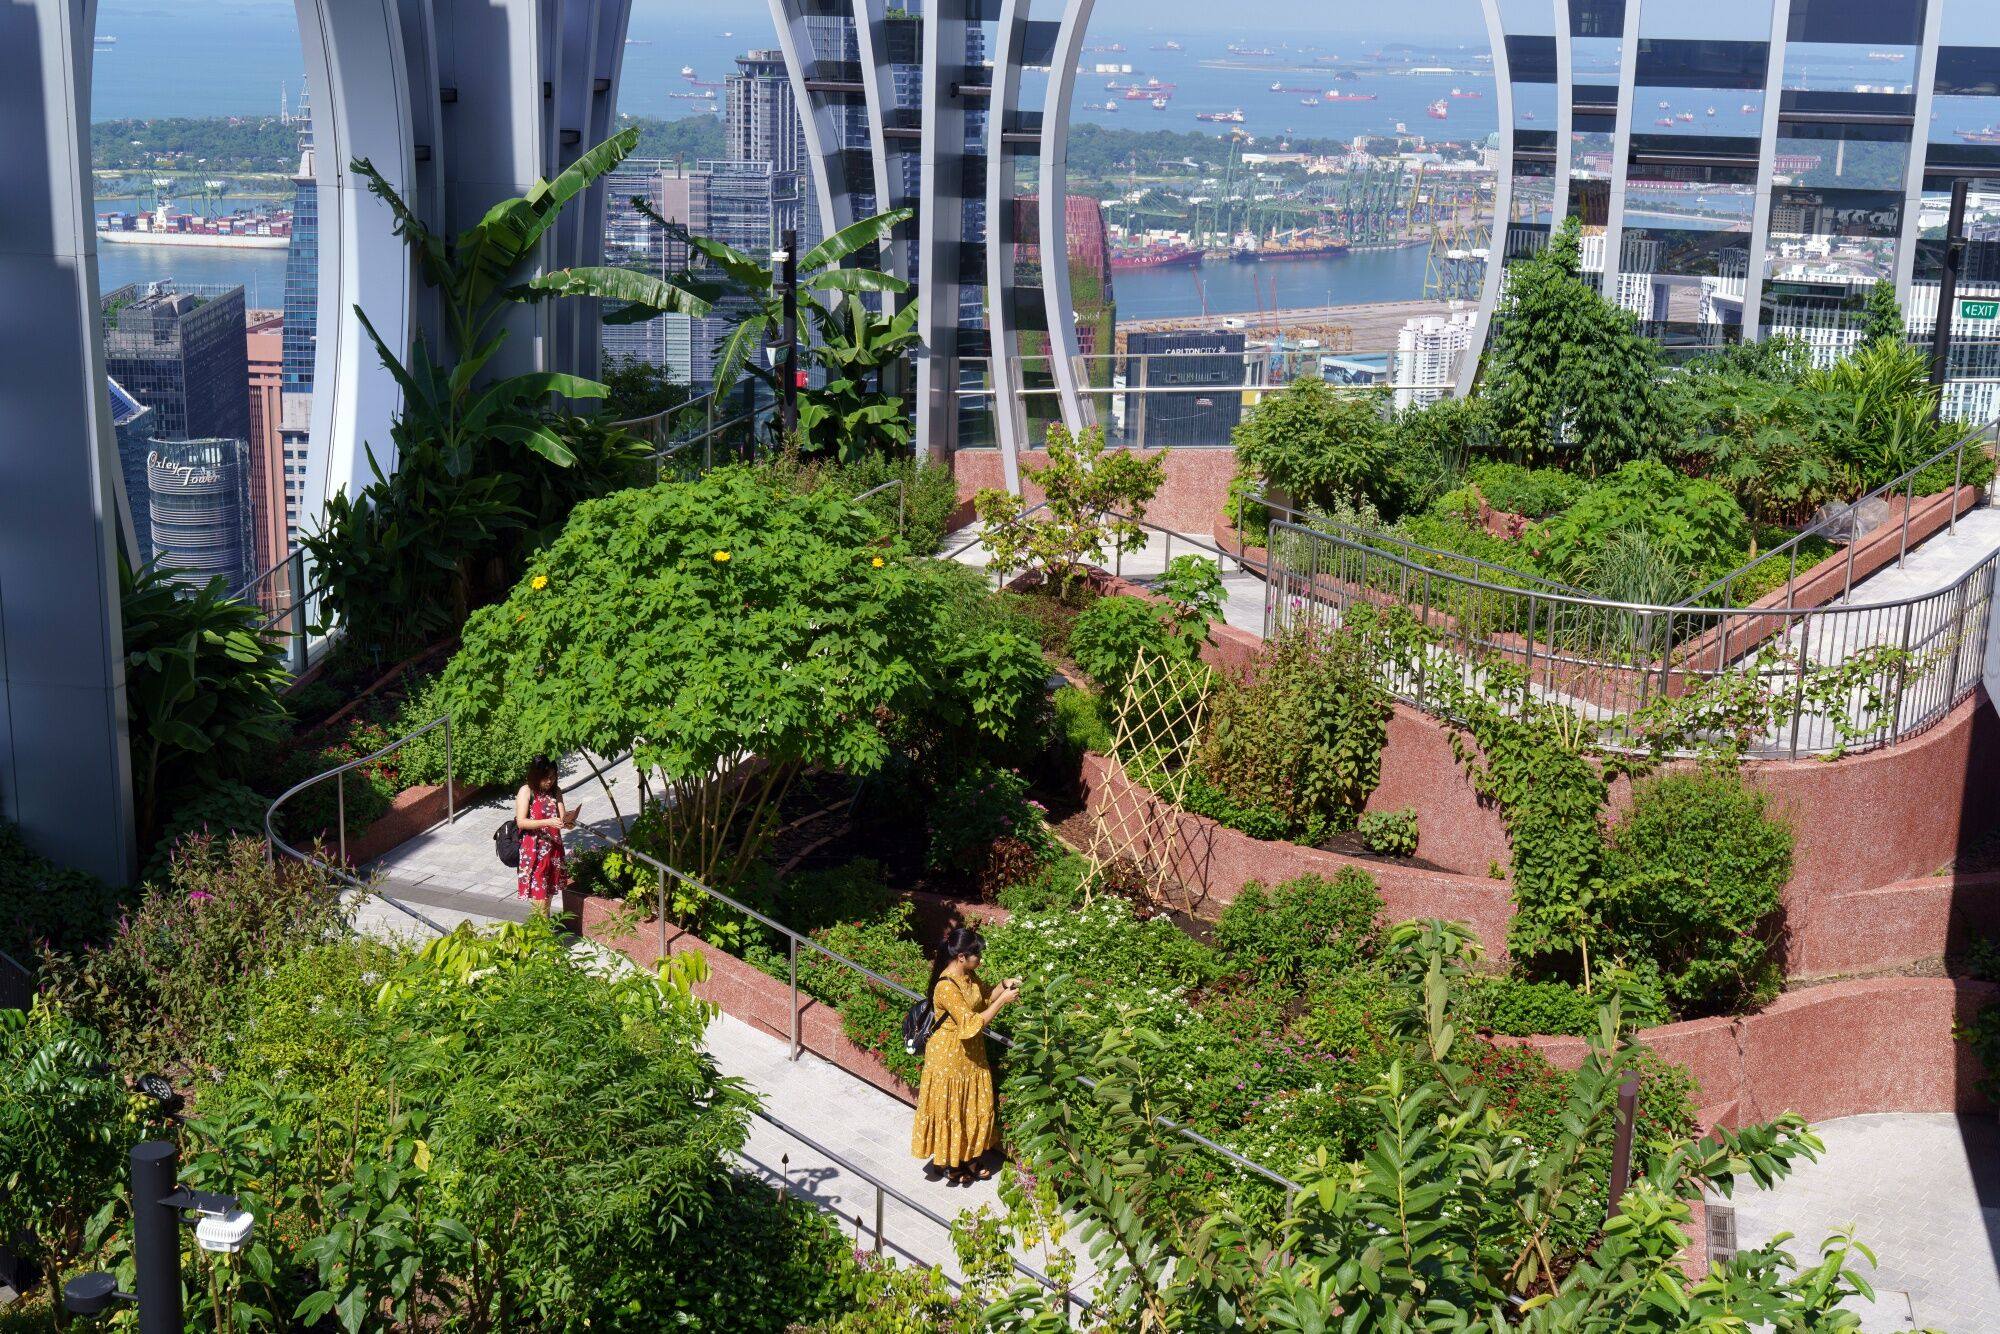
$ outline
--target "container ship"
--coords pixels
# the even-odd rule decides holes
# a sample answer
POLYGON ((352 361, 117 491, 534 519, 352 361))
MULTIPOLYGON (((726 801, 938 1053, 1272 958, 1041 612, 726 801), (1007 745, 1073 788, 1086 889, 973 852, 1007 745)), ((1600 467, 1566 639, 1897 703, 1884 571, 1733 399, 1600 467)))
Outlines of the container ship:
POLYGON ((1346 254, 1350 247, 1344 238, 1307 236, 1285 241, 1270 241, 1256 246, 1239 248, 1232 253, 1233 261, 1241 263, 1261 263, 1324 258, 1346 254))
POLYGON ((1114 271, 1172 267, 1196 267, 1201 263, 1203 255, 1201 248, 1168 243, 1131 247, 1112 247, 1108 266, 1114 271))
POLYGON ((165 202, 150 214, 104 213, 96 218, 96 237, 104 243, 259 249, 282 249, 288 247, 292 223, 289 211, 239 213, 217 218, 173 214, 165 202))

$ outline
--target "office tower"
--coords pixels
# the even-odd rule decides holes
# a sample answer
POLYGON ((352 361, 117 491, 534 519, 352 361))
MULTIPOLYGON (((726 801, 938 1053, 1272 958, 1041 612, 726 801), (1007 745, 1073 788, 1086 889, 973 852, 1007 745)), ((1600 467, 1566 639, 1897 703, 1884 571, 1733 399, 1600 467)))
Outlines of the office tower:
POLYGON ((129 284, 103 296, 105 371, 136 399, 158 411, 155 434, 161 440, 225 437, 247 441, 249 433, 248 371, 243 288, 177 288, 171 283, 152 283, 143 291, 129 284))
POLYGON ((147 463, 152 544, 159 564, 176 572, 175 582, 197 590, 218 576, 232 589, 240 586, 253 571, 249 568, 253 543, 248 448, 241 438, 157 441, 147 463))
POLYGON ((294 480, 288 473, 283 437, 283 370, 287 325, 283 311, 255 310, 248 312, 246 336, 250 406, 247 465, 248 493, 252 522, 251 571, 253 575, 279 564, 290 550, 290 535, 287 522, 289 485, 294 480))
POLYGON ((1461 359, 1471 345, 1476 312, 1467 308, 1443 317, 1434 316, 1409 319, 1399 332, 1394 367, 1394 405, 1398 411, 1415 406, 1426 406, 1447 395, 1456 381, 1461 359))
MULTIPOLYGON (((802 204, 797 174, 776 171, 770 163, 703 159, 692 168, 660 160, 630 159, 608 178, 605 247, 607 260, 661 277, 679 273, 701 258, 631 204, 632 198, 644 198, 662 218, 748 254, 767 260, 786 227, 799 228, 802 204)), ((727 300, 716 314, 700 318, 670 313, 636 324, 603 326, 601 348, 606 361, 642 362, 663 367, 672 379, 701 388, 713 379, 716 349, 739 313, 727 300)))
POLYGON ((283 390, 288 393, 310 393, 313 388, 318 306, 318 232, 317 219, 318 185, 311 127, 306 96, 302 90, 300 105, 300 164, 293 178, 292 224, 286 264, 283 315, 283 390))
POLYGON ((781 51, 756 49, 737 58, 738 71, 726 79, 725 138, 728 156, 734 160, 767 162, 779 173, 802 173, 809 167, 805 137, 781 51))
POLYGON ((152 548, 147 461, 154 447, 154 428, 158 415, 154 409, 139 402, 115 379, 107 377, 106 381, 123 484, 138 549, 125 553, 135 568, 151 560, 152 548))

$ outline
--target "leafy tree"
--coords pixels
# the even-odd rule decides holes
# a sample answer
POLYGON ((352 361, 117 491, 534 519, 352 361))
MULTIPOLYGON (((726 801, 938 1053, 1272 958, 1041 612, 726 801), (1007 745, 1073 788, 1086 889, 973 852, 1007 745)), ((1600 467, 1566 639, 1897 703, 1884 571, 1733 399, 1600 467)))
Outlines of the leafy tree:
POLYGON ((801 396, 798 418, 799 445, 807 453, 828 453, 849 464, 871 454, 892 454, 907 451, 913 438, 913 425, 903 399, 884 391, 884 374, 920 341, 916 329, 918 306, 912 299, 891 317, 870 310, 860 299, 848 299, 832 310, 812 303, 820 335, 810 349, 811 358, 826 370, 825 382, 801 396))
POLYGON ((665 368, 647 362, 634 360, 615 360, 608 365, 602 377, 607 390, 604 405, 604 413, 615 421, 628 421, 668 411, 688 401, 689 387, 672 380, 665 368))
POLYGON ((1573 218, 1557 229, 1543 253, 1509 267, 1505 294, 1495 318, 1492 341, 1482 366, 1482 394, 1492 403, 1499 443, 1521 462, 1553 457, 1599 473, 1651 451, 1663 403, 1658 345, 1638 332, 1634 316, 1604 300, 1582 277, 1579 226, 1573 218))
POLYGON ((1143 598, 1117 594, 1095 600, 1076 618, 1069 643, 1069 653, 1109 701, 1123 700, 1136 661, 1142 652, 1157 657, 1176 659, 1191 658, 1194 645, 1171 633, 1159 607, 1143 598))
POLYGON ((993 569, 1002 576, 1032 566, 1060 595, 1069 596, 1090 566, 1103 560, 1107 542, 1117 549, 1145 542, 1144 510, 1164 482, 1164 450, 1148 459, 1135 450, 1106 449, 1102 427, 1092 424, 1075 436, 1062 423, 1053 423, 1047 434, 1048 463, 1042 467, 1024 466, 1026 479, 1044 491, 1043 513, 1031 515, 1021 497, 996 489, 981 490, 973 500, 993 569))
POLYGON ((1389 498, 1392 457, 1392 428, 1384 416, 1382 395, 1373 391, 1358 394, 1337 391, 1315 377, 1295 380, 1282 392, 1265 396, 1234 430, 1232 437, 1239 469, 1283 491, 1298 508, 1362 499, 1385 507, 1389 498))
POLYGON ((364 650, 404 650, 452 628, 492 590, 492 559, 509 555, 502 538, 519 530, 532 536, 548 517, 522 509, 549 490, 596 492, 628 481, 633 449, 593 450, 590 461, 610 467, 608 478, 585 467, 584 477, 557 484, 554 473, 577 466, 576 421, 552 415, 550 398, 602 399, 605 385, 560 372, 528 372, 495 380, 481 374, 505 344, 506 330, 492 327, 510 303, 568 295, 630 299, 641 293, 659 308, 706 314, 704 301, 626 270, 570 270, 518 283, 563 208, 632 151, 639 133, 629 128, 587 152, 551 182, 537 181, 524 195, 501 201, 455 239, 433 233, 366 159, 351 166, 390 208, 423 278, 441 294, 447 347, 436 351, 419 332, 407 366, 359 312, 379 355, 403 389, 404 407, 391 430, 397 446, 397 468, 387 476, 369 452, 375 479, 358 498, 335 496, 320 530, 301 538, 321 577, 326 608, 364 650))
POLYGON ((699 878, 734 878, 760 854, 777 801, 802 766, 822 765, 861 775, 881 767, 891 753, 890 719, 947 690, 946 675, 990 669, 989 695, 972 703, 974 731, 1011 729, 1021 707, 1018 660, 1033 642, 953 644, 941 639, 940 612, 950 590, 930 569, 890 544, 877 518, 834 490, 791 493, 751 467, 729 467, 690 482, 623 492, 583 504, 504 602, 474 613, 446 676, 454 717, 485 728, 501 717, 524 746, 551 754, 633 754, 642 774, 659 783, 673 864, 699 878))
POLYGON ((1754 521, 1762 525, 1799 521, 1843 489, 1846 478, 1829 449, 1828 398, 1794 383, 1735 376, 1705 376, 1708 401, 1702 433, 1687 451, 1702 464, 1705 475, 1728 486, 1754 521))
POLYGON ((0 1230, 23 1260, 41 1269, 51 1312, 61 1312, 60 1289, 67 1272, 89 1253, 93 1216, 112 1198, 129 1146, 122 1129, 125 1096, 106 1064, 102 1040, 54 1004, 38 999, 28 1011, 0 1009, 0 1230))
POLYGON ((1880 279, 1871 285, 1867 293, 1861 323, 1864 342, 1887 342, 1901 344, 1906 342, 1904 317, 1896 293, 1894 281, 1887 279, 1880 279))
MULTIPOLYGON (((680 309, 690 293, 705 302, 727 298, 750 308, 718 350, 714 382, 716 397, 723 397, 746 371, 779 391, 777 372, 760 364, 761 348, 782 327, 784 292, 768 264, 715 240, 691 234, 683 224, 663 218, 646 200, 634 198, 634 207, 675 239, 686 244, 708 264, 681 276, 684 290, 634 274, 631 281, 601 277, 602 295, 631 303, 605 317, 606 323, 635 322, 680 309)), ((894 229, 914 218, 914 210, 899 208, 856 222, 826 238, 797 259, 798 313, 825 332, 839 323, 831 303, 856 304, 863 294, 905 295, 910 289, 908 282, 873 268, 839 267, 844 260, 892 240, 894 229)), ((887 346, 908 329, 892 329, 893 321, 882 321, 882 327, 867 323, 867 337, 851 331, 844 336, 852 346, 891 355, 887 346)), ((562 286, 560 273, 546 280, 552 286, 562 286)))
POLYGON ((190 596, 171 571, 154 565, 136 572, 120 561, 121 613, 126 653, 126 698, 131 736, 136 820, 141 846, 150 847, 160 827, 178 804, 197 795, 202 788, 243 772, 288 733, 289 714, 281 694, 287 683, 279 643, 261 630, 263 613, 254 605, 234 600, 220 576, 190 596))

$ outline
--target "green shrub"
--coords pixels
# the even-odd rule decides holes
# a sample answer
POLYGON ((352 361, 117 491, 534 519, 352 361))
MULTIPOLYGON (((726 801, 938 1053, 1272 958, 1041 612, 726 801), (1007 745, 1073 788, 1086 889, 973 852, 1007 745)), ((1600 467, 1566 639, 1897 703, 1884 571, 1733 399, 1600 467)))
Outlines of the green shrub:
POLYGON ((1239 471, 1231 480, 1226 492, 1223 511, 1225 519, 1235 528, 1239 542, 1251 547, 1268 547, 1270 535, 1271 510, 1251 497, 1261 490, 1262 482, 1255 476, 1239 471))
MULTIPOLYGON (((1558 468, 1530 468, 1511 463, 1493 461, 1476 464, 1466 470, 1464 488, 1475 488, 1493 509, 1534 519, 1545 518, 1568 507, 1587 491, 1589 484, 1577 475, 1558 468)), ((1443 510, 1449 501, 1448 497, 1438 505, 1443 510)))
POLYGON ((894 458, 872 451, 851 462, 840 462, 830 457, 804 457, 794 453, 779 453, 758 466, 786 489, 798 494, 826 487, 849 498, 886 487, 860 503, 881 521, 884 531, 896 532, 900 513, 904 538, 912 552, 927 555, 937 551, 959 504, 951 466, 937 459, 894 458))
POLYGON ((1363 846, 1370 852, 1384 856, 1413 857, 1419 845, 1418 819, 1415 810, 1406 809, 1399 811, 1364 812, 1359 818, 1357 832, 1363 846))
POLYGON ((1108 755, 1112 752, 1113 738, 1110 722, 1106 717, 1103 698, 1093 692, 1066 685, 1057 690, 1053 698, 1054 717, 1057 734, 1067 749, 1079 755, 1085 751, 1108 755))
MULTIPOLYGON (((461 712, 453 717, 451 727, 451 767, 458 787, 467 790, 488 786, 513 787, 519 784, 529 762, 536 754, 510 720, 508 704, 504 696, 491 715, 480 717, 461 712)), ((442 785, 446 777, 446 745, 444 728, 438 728, 405 744, 396 754, 405 783, 442 785)), ((405 736, 450 711, 451 699, 442 676, 428 678, 403 704, 392 727, 396 736, 405 736)))
POLYGON ((1542 1034, 1592 1036, 1597 1030, 1597 1013, 1603 997, 1590 995, 1570 983, 1528 981, 1508 976, 1471 975, 1463 979, 1458 1013, 1473 1028, 1514 1037, 1542 1034))
MULTIPOLYGON (((760 1243, 744 1238, 727 1159, 742 1148, 751 1099, 700 1048, 708 1011, 686 994, 686 969, 663 981, 641 971, 610 979, 573 965, 563 941, 543 922, 483 935, 463 931, 396 960, 375 983, 311 956, 278 962, 266 986, 288 997, 304 989, 285 974, 295 966, 337 986, 314 1007, 246 1005, 223 1081, 204 1090, 184 1173, 191 1186, 237 1194, 255 1215, 272 1264, 242 1266, 240 1301, 314 1322, 337 1311, 357 1312, 354 1327, 439 1328, 462 1322, 493 1327, 630 1331, 658 1328, 657 1310, 686 1301, 703 1329, 736 1328, 707 1292, 724 1257, 755 1253, 760 1243), (327 1083, 321 1068, 286 1065, 304 1035, 361 1076, 327 1083), (353 1244, 355 1219, 374 1220, 368 1244, 353 1244), (677 1275, 690 1286, 669 1294, 677 1275)), ((807 1310, 827 1307, 796 1274, 784 1281, 807 1310)), ((799 1242, 816 1262, 831 1251, 823 1235, 799 1242)))
POLYGON ((1331 879, 1312 874, 1297 877, 1269 890, 1260 882, 1250 881, 1224 910, 1216 925, 1215 944, 1229 965, 1265 979, 1297 987, 1317 978, 1349 970, 1373 955, 1376 948, 1376 922, 1384 903, 1373 878, 1358 869, 1346 866, 1331 879))
POLYGON ((1338 392, 1315 377, 1295 379, 1283 392, 1266 395, 1233 431, 1233 441, 1240 470, 1283 492, 1298 507, 1345 498, 1365 498, 1382 505, 1391 491, 1392 438, 1379 393, 1338 392))
POLYGON ((46 991, 109 1041, 122 1068, 132 1072, 167 1068, 197 1070, 231 1051, 234 1029, 246 1016, 250 990, 243 981, 345 928, 346 914, 337 883, 315 868, 287 860, 271 863, 260 840, 213 840, 196 835, 174 849, 166 884, 148 890, 117 935, 101 946, 77 955, 44 957, 43 980, 46 991))
POLYGON ((1532 529, 1526 540, 1539 553, 1542 565, 1558 577, 1579 584, 1587 579, 1597 556, 1613 538, 1623 534, 1644 534, 1661 555, 1706 580, 1731 571, 1748 545, 1750 530, 1740 505, 1725 487, 1705 479, 1686 477, 1653 460, 1640 460, 1622 466, 1549 522, 1532 529))
POLYGON ((1154 657, 1178 659, 1188 656, 1181 640, 1170 631, 1158 606, 1134 595, 1117 595, 1100 598, 1076 618, 1069 642, 1069 653, 1108 700, 1122 700, 1135 662, 1142 652, 1154 657))
POLYGON ((1029 878, 1004 887, 998 892, 997 903, 1011 913, 1041 912, 1069 908, 1081 901, 1083 882, 1090 873, 1090 863, 1079 854, 1066 850, 1044 864, 1029 878))
POLYGON ((1631 813, 1610 831, 1604 865, 1606 923, 1618 947, 1628 956, 1656 961, 1669 1003, 1681 1017, 1734 1012, 1773 995, 1779 980, 1771 950, 1779 929, 1780 894, 1791 873, 1792 835, 1787 827, 1766 815, 1766 799, 1730 774, 1706 772, 1663 776, 1638 785, 1631 813))
POLYGON ((1039 804, 1029 801, 1027 780, 1013 771, 972 762, 958 771, 935 793, 928 815, 927 864, 934 870, 978 871, 985 862, 988 849, 1000 838, 1018 839, 1039 855, 1051 855, 1056 843, 1047 827, 1039 804))
POLYGON ((1074 623, 1081 612, 1098 599, 1098 591, 1087 582, 1072 586, 1070 598, 1057 598, 1050 589, 1038 588, 1029 592, 1002 591, 993 595, 997 603, 1015 613, 1045 651, 1057 654, 1067 654, 1074 623))
POLYGON ((1289 633, 1266 643, 1248 680, 1226 679, 1210 704, 1208 734, 1199 758, 1204 777, 1239 806, 1271 808, 1297 830, 1316 820, 1335 832, 1350 826, 1377 783, 1391 705, 1377 678, 1376 647, 1368 636, 1352 628, 1328 634, 1308 632, 1289 633))
POLYGON ((33 967, 35 954, 43 950, 65 954, 101 943, 112 933, 128 893, 106 885, 84 872, 59 865, 30 851, 15 825, 0 820, 0 900, 6 907, 0 914, 0 949, 25 967, 33 967))
MULTIPOLYGON (((901 1023, 911 1001, 879 986, 862 975, 815 952, 801 951, 799 962, 800 987, 838 1010, 846 1036, 864 1048, 877 1053, 892 1072, 914 1086, 921 1077, 921 1054, 910 1056, 903 1047, 901 1023)), ((924 948, 914 939, 913 913, 908 903, 899 903, 865 920, 840 922, 813 933, 813 938, 828 949, 920 994, 929 978, 930 964, 924 948)), ((786 961, 782 953, 752 959, 774 976, 785 977, 786 961)), ((986 976, 1001 976, 989 969, 986 976)))
POLYGON ((1168 621, 1178 637, 1199 641, 1206 638, 1210 626, 1224 615, 1225 594, 1218 562, 1208 556, 1185 554, 1168 562, 1163 572, 1153 583, 1153 591, 1166 600, 1168 621))
POLYGON ((1422 511, 1458 483, 1470 457, 1492 448, 1495 423, 1490 404, 1483 397, 1447 395, 1430 404, 1404 409, 1393 422, 1396 450, 1394 473, 1401 513, 1422 511))
POLYGON ((173 805, 161 827, 160 838, 142 872, 142 881, 160 882, 168 875, 173 851, 185 837, 201 834, 217 840, 238 837, 261 840, 265 837, 265 817, 272 799, 238 782, 222 780, 193 791, 186 800, 173 805))

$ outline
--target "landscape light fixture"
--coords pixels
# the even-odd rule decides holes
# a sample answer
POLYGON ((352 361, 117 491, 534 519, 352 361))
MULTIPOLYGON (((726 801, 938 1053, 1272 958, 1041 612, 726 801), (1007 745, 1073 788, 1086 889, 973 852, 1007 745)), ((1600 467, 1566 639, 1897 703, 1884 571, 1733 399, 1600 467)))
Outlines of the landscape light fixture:
MULTIPOLYGON (((110 1273, 94 1272, 73 1278, 64 1287, 64 1307, 74 1315, 100 1315, 120 1300, 137 1306, 139 1334, 184 1334, 179 1229, 193 1215, 197 1246, 212 1253, 236 1254, 247 1247, 254 1232, 254 1217, 234 1197, 189 1189, 178 1182, 178 1147, 171 1142, 155 1140, 136 1144, 130 1154, 130 1181, 133 1219, 133 1257, 136 1271, 135 1292, 120 1291, 110 1273)), ((141 1080, 141 1090, 160 1101, 158 1087, 141 1080)))

